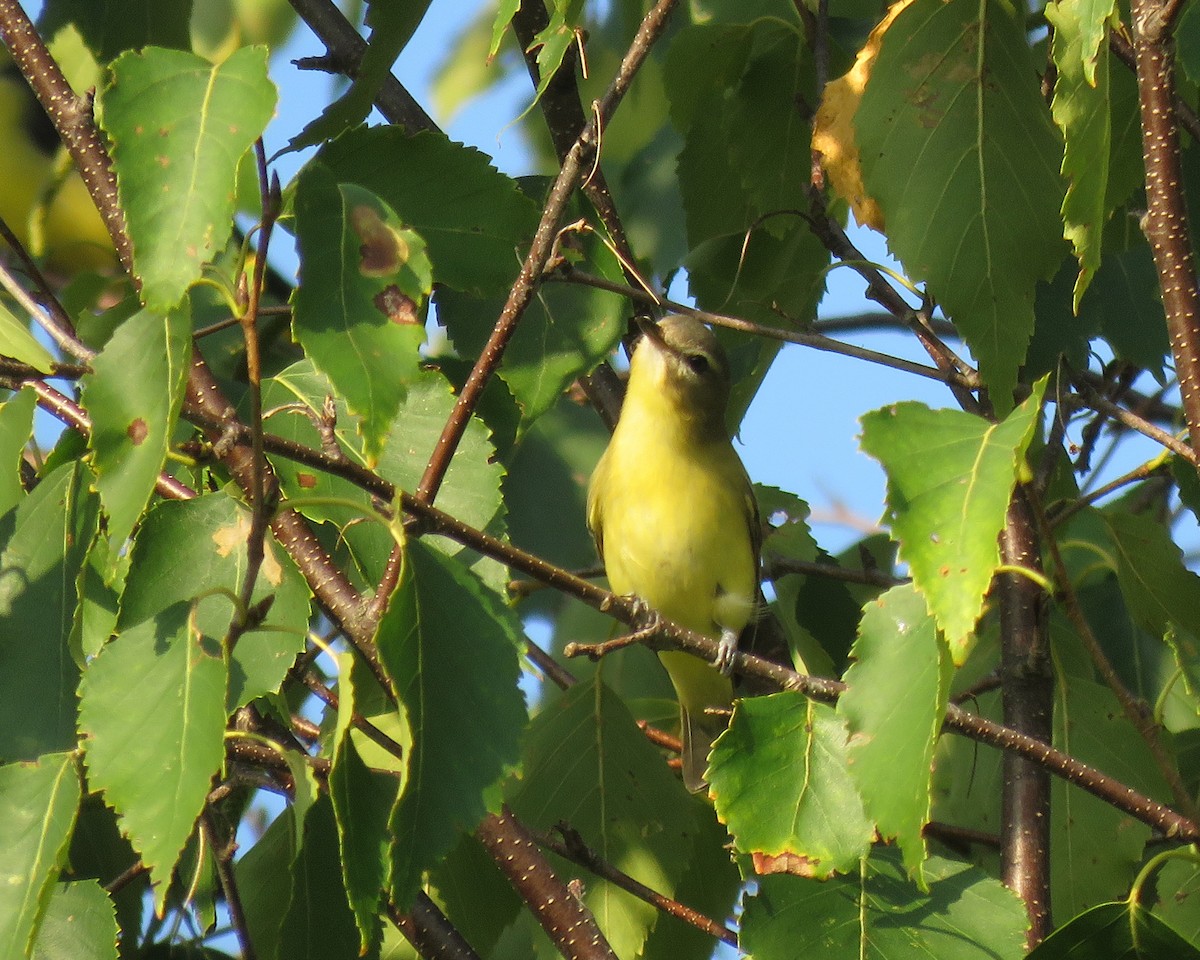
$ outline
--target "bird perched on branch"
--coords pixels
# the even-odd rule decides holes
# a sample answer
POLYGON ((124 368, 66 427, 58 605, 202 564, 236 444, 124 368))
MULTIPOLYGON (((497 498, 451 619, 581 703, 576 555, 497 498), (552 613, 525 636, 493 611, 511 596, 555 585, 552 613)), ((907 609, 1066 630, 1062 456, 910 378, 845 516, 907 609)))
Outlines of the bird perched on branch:
POLYGON ((632 358, 628 386, 619 421, 590 482, 587 520, 614 592, 635 595, 665 618, 720 641, 720 653, 714 665, 677 650, 659 652, 680 703, 684 782, 692 792, 704 789, 708 752, 725 725, 733 694, 729 672, 739 635, 755 615, 758 595, 758 563, 761 529, 749 478, 733 446, 725 419, 731 383, 728 359, 712 331, 693 318, 673 314, 656 324, 647 322, 632 358))

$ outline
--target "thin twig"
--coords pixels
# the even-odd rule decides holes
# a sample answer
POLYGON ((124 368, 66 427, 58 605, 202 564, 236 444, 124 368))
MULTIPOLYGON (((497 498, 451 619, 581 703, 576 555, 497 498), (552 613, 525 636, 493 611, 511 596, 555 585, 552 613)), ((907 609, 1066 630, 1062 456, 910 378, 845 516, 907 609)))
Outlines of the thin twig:
POLYGON ((237 847, 232 839, 218 836, 213 814, 210 807, 201 816, 201 826, 207 838, 209 847, 212 851, 218 879, 238 942, 243 960, 255 960, 256 956, 240 894, 232 866, 233 855, 237 847))
POLYGON ((262 425, 261 362, 259 346, 258 323, 270 242, 274 225, 281 209, 281 196, 278 179, 269 174, 263 141, 259 136, 254 145, 262 212, 258 243, 251 280, 240 319, 246 353, 248 396, 250 408, 249 425, 251 432, 252 463, 250 500, 251 522, 246 541, 247 563, 240 594, 240 610, 244 612, 232 620, 225 641, 225 648, 231 652, 247 626, 246 612, 250 610, 256 582, 264 557, 264 546, 270 505, 267 501, 266 466, 262 441, 262 425))
POLYGON ((563 840, 541 835, 535 837, 538 843, 564 859, 583 867, 602 879, 610 882, 661 911, 674 917, 710 936, 733 947, 737 947, 737 934, 722 924, 677 901, 665 896, 618 869, 591 849, 577 831, 561 822, 556 827, 563 840))
POLYGON ((60 302, 36 263, 5 221, 0 217, 0 234, 21 262, 27 274, 41 294, 42 303, 38 304, 7 269, 4 264, 0 262, 0 282, 6 290, 46 332, 63 352, 85 362, 92 360, 97 352, 79 340, 72 320, 60 302))
MULTIPOLYGON (((688 305, 664 298, 657 298, 658 304, 672 312, 693 316, 709 324, 808 347, 877 364, 945 383, 956 383, 967 389, 973 389, 978 385, 976 376, 965 375, 955 370, 945 370, 921 364, 829 338, 820 334, 766 326, 736 317, 697 309, 688 305)), ((566 267, 548 276, 547 279, 580 284, 619 293, 636 301, 653 302, 654 298, 636 288, 578 271, 571 267, 566 267)))

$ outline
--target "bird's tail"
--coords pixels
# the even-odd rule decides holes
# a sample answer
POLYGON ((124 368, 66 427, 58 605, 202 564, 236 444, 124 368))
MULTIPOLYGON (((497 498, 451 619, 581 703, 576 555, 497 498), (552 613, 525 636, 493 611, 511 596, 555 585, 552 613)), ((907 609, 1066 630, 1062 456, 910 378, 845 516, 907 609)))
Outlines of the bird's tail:
POLYGON ((705 776, 709 756, 713 743, 726 727, 727 718, 681 707, 682 771, 685 786, 693 793, 703 792, 709 786, 705 776))

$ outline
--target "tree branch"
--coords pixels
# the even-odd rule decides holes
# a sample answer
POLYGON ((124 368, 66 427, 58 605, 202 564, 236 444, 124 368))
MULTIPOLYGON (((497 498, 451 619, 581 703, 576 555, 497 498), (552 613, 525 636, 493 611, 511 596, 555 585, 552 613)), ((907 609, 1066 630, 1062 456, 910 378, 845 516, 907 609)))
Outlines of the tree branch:
POLYGON ((505 806, 500 815, 488 814, 475 834, 528 906, 566 960, 616 960, 616 955, 601 933, 591 913, 578 898, 569 893, 562 895, 566 889, 538 848, 535 839, 505 806))
MULTIPOLYGON (((368 44, 331 0, 290 0, 291 6, 325 46, 332 68, 352 78, 356 77, 368 44)), ((375 97, 375 105, 389 123, 402 126, 411 131, 436 130, 437 126, 416 100, 396 79, 389 70, 384 76, 375 97)))
MULTIPOLYGON (((1052 928, 1050 912, 1050 777, 1044 765, 1007 751, 1003 758, 1003 782, 1001 802, 1001 870, 1003 882, 1022 898, 1029 921, 1025 946, 1031 950, 1047 936, 1052 928)), ((1044 611, 1045 596, 1037 583, 1021 574, 1002 573, 996 579, 1000 620, 1003 720, 1008 727, 1048 744, 1053 740, 1053 678, 1046 639, 1044 611)), ((1000 541, 1002 564, 1041 571, 1041 564, 1037 528, 1030 504, 1021 484, 1013 491, 1000 541)))
POLYGON ((1133 0, 1131 7, 1142 132, 1148 208, 1142 225, 1153 253, 1159 279, 1170 342, 1192 449, 1200 455, 1200 295, 1192 256, 1191 237, 1184 194, 1178 128, 1175 122, 1174 46, 1163 19, 1171 5, 1153 0, 1133 0))

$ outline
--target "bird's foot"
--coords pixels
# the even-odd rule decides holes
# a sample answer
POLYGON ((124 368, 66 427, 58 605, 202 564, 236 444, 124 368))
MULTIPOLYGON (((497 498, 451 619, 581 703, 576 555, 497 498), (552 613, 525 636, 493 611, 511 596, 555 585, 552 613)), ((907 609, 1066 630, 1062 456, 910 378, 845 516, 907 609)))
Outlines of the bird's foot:
POLYGON ((721 637, 718 642, 718 652, 714 662, 714 665, 722 675, 727 676, 731 674, 739 637, 738 633, 726 627, 722 629, 721 637))

